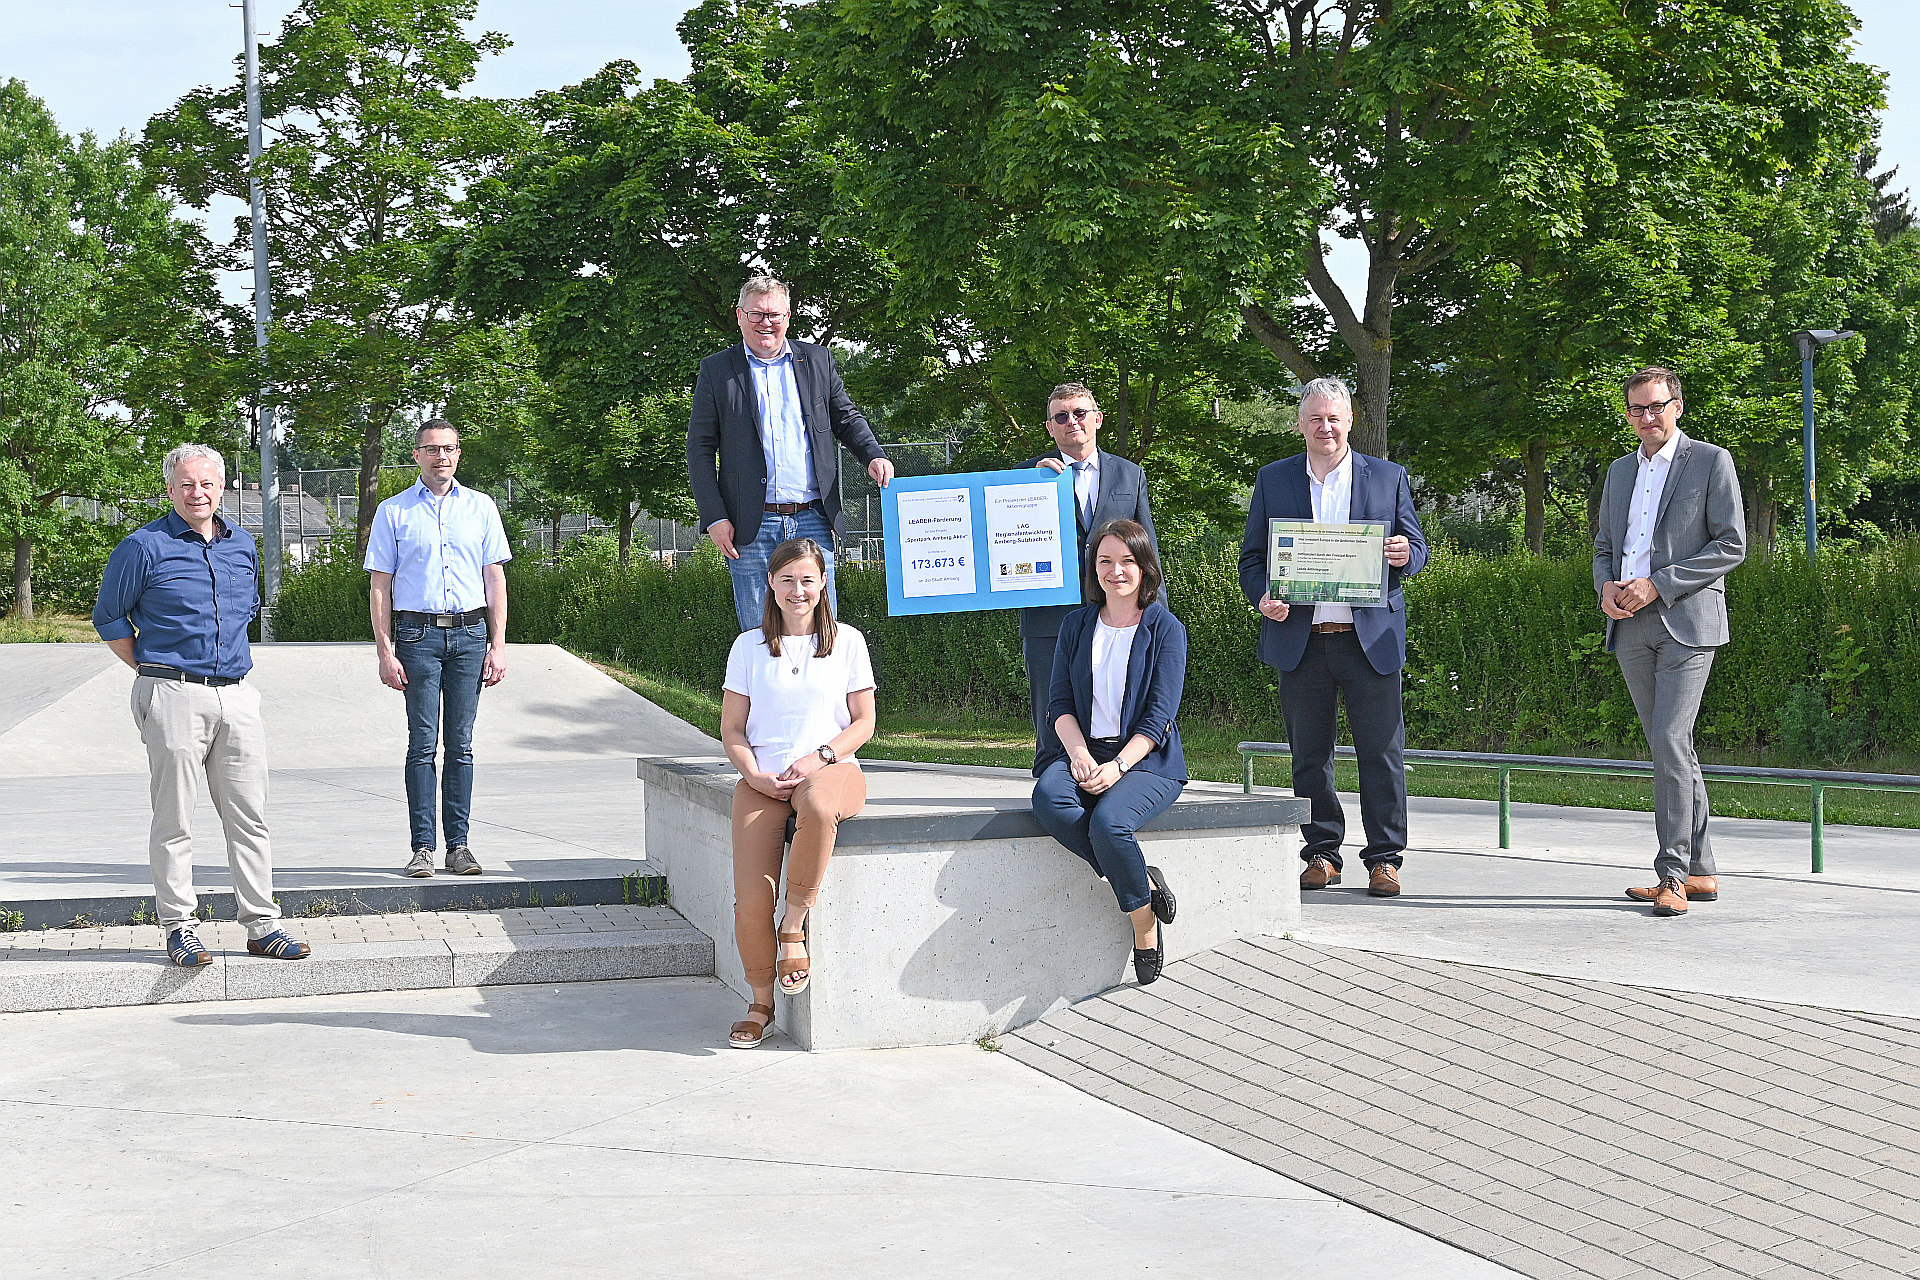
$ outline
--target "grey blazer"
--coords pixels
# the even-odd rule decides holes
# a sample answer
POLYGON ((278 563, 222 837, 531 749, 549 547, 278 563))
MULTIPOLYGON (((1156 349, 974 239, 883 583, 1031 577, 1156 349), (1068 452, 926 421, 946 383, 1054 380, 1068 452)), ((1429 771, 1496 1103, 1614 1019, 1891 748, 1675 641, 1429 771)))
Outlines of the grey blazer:
MULTIPOLYGON (((1650 579, 1659 595, 1651 605, 1676 641, 1692 647, 1717 647, 1729 641, 1724 579, 1746 557, 1746 532, 1742 499, 1731 455, 1721 447, 1694 440, 1682 432, 1661 497, 1650 550, 1650 579)), ((1592 568, 1596 593, 1609 581, 1620 581, 1633 492, 1638 480, 1637 450, 1611 463, 1603 490, 1592 568)), ((1614 650, 1614 619, 1607 619, 1606 649, 1614 650)))

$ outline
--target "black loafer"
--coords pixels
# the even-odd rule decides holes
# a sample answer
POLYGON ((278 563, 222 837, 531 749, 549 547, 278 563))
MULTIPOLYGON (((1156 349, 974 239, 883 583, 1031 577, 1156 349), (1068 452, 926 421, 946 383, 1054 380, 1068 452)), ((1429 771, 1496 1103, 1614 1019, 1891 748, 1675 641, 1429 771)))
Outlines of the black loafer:
POLYGON ((1156 867, 1148 866, 1146 870, 1150 880, 1150 904, 1156 918, 1162 923, 1170 923, 1174 920, 1177 910, 1177 903, 1175 897, 1166 885, 1162 872, 1156 867))
POLYGON ((1164 964, 1164 928, 1157 933, 1156 945, 1150 949, 1134 948, 1133 953, 1133 961, 1138 984, 1143 986, 1154 982, 1161 974, 1164 964))

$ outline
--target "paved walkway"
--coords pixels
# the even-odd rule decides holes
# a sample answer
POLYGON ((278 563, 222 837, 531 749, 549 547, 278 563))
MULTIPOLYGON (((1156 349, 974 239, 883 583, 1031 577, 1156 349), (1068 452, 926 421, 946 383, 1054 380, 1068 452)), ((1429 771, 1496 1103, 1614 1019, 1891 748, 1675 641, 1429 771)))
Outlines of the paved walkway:
POLYGON ((347 1280, 371 1277, 792 1277, 1112 1280, 1116 1276, 1270 1280, 1490 1280, 1510 1272, 976 1048, 801 1054, 780 1038, 750 1053, 720 1046, 741 1003, 711 978, 256 1001, 243 1006, 151 1007, 0 1016, 0 1229, 7 1280, 149 1276, 244 1280, 268 1274, 347 1280))
POLYGON ((1920 1022, 1689 994, 1652 995, 1641 989, 1259 938, 1173 965, 1158 983, 1089 999, 1007 1038, 1009 1055, 1104 1099, 1530 1276, 1888 1280, 1920 1274, 1920 1022))

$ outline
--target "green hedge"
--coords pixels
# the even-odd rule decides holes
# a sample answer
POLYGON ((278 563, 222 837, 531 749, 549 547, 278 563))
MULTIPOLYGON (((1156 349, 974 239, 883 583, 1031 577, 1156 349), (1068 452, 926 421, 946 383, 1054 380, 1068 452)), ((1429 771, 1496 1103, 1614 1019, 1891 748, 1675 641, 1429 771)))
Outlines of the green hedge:
MULTIPOLYGON (((1595 606, 1587 560, 1465 554, 1440 546, 1425 572, 1407 582, 1410 654, 1405 683, 1409 740, 1428 747, 1551 752, 1645 750, 1615 659, 1601 649, 1604 619, 1595 606)), ((1720 650, 1701 715, 1702 745, 1725 753, 1750 754, 1782 746, 1780 710, 1796 697, 1815 697, 1834 717, 1855 720, 1868 743, 1883 750, 1920 751, 1920 544, 1907 542, 1876 551, 1829 554, 1812 574, 1797 552, 1749 562, 1728 579, 1733 642, 1720 650)), ((715 692, 736 629, 726 566, 710 546, 672 570, 648 559, 621 570, 605 540, 583 539, 560 565, 509 564, 510 639, 556 643, 715 692)), ((882 707, 963 707, 976 714, 1024 715, 1027 690, 1012 611, 888 618, 882 573, 846 565, 838 572, 842 616, 871 639, 882 707)), ((1185 715, 1278 733, 1273 674, 1255 659, 1255 618, 1237 591, 1237 544, 1219 538, 1169 550, 1168 593, 1191 638, 1185 715)), ((347 557, 323 557, 287 577, 276 619, 281 639, 367 639, 365 574, 347 557)))

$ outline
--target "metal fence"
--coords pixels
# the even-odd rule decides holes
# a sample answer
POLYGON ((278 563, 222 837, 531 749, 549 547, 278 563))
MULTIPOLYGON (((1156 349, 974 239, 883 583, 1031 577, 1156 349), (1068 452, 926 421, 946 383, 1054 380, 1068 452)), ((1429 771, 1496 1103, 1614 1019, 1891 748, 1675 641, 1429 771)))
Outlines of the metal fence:
MULTIPOLYGON (((324 548, 332 539, 355 528, 359 507, 359 468, 289 470, 281 473, 281 519, 283 543, 290 564, 300 564, 324 548)), ((517 501, 525 498, 510 479, 494 494, 503 510, 517 516, 521 529, 519 546, 534 555, 557 555, 568 542, 585 535, 612 535, 616 527, 588 512, 563 508, 557 515, 549 504, 522 509, 517 501)), ((860 463, 839 446, 836 453, 848 537, 839 550, 840 559, 856 562, 880 557, 883 538, 879 490, 860 463)), ((641 512, 634 525, 636 546, 667 562, 693 553, 704 539, 693 526, 641 512)), ((894 443, 885 446, 899 476, 937 474, 950 470, 957 440, 894 443)), ((63 504, 90 519, 119 523, 149 520, 168 509, 164 497, 103 502, 90 499, 65 499, 63 504)), ((249 483, 246 473, 235 470, 222 505, 222 515, 258 537, 262 530, 262 503, 257 476, 249 483)), ((382 476, 415 471, 409 464, 381 467, 382 476)))

